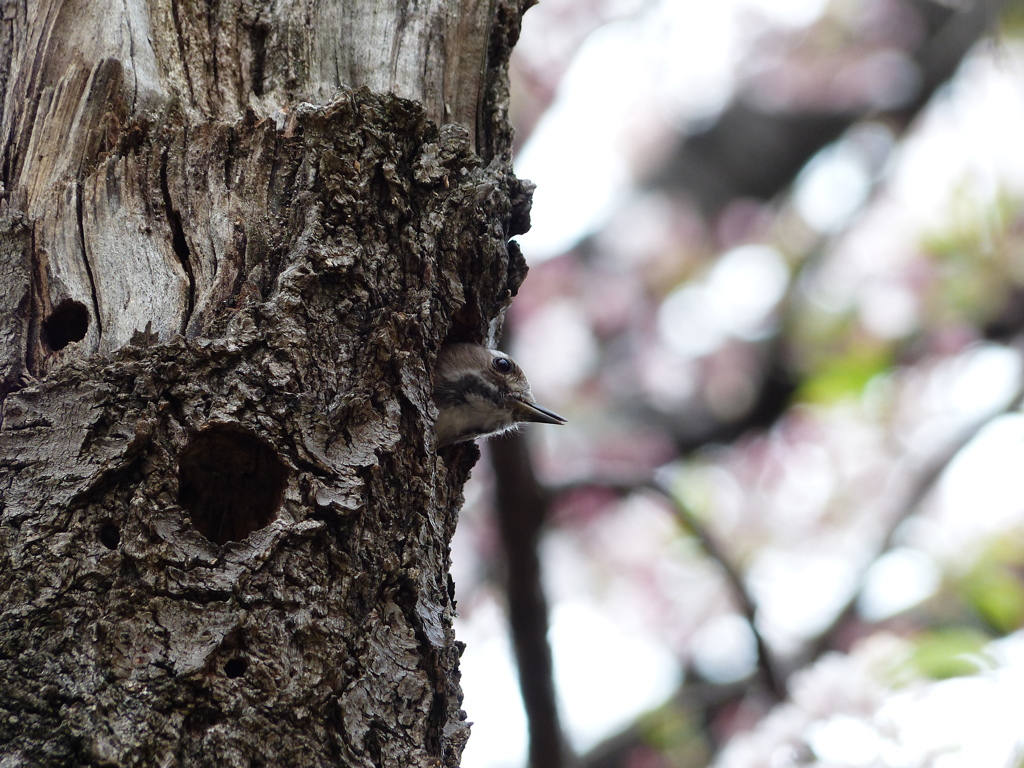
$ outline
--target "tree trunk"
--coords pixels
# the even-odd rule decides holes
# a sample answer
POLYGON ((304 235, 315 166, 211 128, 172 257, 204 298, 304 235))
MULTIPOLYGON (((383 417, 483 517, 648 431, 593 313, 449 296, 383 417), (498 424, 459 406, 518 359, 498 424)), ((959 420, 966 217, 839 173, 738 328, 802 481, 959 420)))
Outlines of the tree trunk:
POLYGON ((510 173, 506 65, 526 0, 326 3, 41 0, 6 5, 0 49, 3 201, 0 205, 0 601, 0 764, 7 766, 456 766, 469 730, 461 707, 448 548, 468 471, 478 455, 471 444, 435 452, 430 370, 443 339, 485 340, 526 272, 511 237, 528 225, 529 188, 510 173))

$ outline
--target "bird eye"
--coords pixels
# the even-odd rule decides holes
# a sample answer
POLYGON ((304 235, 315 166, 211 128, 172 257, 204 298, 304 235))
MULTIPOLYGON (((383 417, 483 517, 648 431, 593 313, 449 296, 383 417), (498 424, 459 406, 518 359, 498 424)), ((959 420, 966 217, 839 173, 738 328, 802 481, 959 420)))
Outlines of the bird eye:
POLYGON ((507 358, 501 357, 493 358, 492 365, 497 371, 503 374, 507 374, 511 372, 513 368, 512 362, 507 358))

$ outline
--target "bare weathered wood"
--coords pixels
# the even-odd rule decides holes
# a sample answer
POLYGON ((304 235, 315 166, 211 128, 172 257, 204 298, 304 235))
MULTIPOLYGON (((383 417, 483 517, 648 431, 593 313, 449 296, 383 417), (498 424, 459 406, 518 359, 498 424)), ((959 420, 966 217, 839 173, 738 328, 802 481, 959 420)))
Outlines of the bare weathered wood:
POLYGON ((192 321, 188 311, 212 298, 211 284, 239 235, 235 222, 261 216, 260 201, 231 190, 233 169, 218 160, 232 147, 203 145, 214 138, 232 141, 209 124, 232 125, 246 118, 285 127, 298 103, 327 104, 345 87, 364 86, 419 101, 428 121, 461 125, 468 131, 470 146, 490 157, 507 153, 507 136, 502 135, 506 95, 501 58, 518 33, 518 5, 442 0, 423 4, 297 3, 265 7, 239 3, 223 6, 177 2, 53 2, 9 5, 11 33, 3 98, 4 183, 10 210, 23 212, 32 222, 40 264, 42 315, 67 298, 91 309, 94 321, 82 343, 66 354, 84 355, 117 349, 146 324, 164 340, 192 321), (157 127, 164 132, 164 143, 147 144, 148 156, 124 151, 157 127), (204 162, 210 152, 219 154, 214 164, 204 162))
POLYGON ((530 190, 510 174, 503 71, 522 10, 518 4, 460 2, 259 4, 54 2, 7 6, 7 37, 0 39, 4 195, 0 210, 0 574, 0 763, 16 765, 456 766, 468 731, 460 705, 448 547, 475 448, 435 451, 429 370, 445 338, 483 339, 521 281, 526 267, 508 238, 526 226, 530 190))

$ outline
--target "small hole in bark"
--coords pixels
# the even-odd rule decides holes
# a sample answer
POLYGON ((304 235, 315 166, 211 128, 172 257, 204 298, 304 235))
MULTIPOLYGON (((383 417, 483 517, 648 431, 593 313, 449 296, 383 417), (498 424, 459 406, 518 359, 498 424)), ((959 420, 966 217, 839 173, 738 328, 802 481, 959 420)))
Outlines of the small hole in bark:
POLYGON ((42 328, 45 341, 52 351, 58 351, 64 348, 70 343, 82 340, 86 335, 89 324, 89 315, 87 309, 82 303, 69 299, 64 299, 53 310, 47 318, 43 321, 42 328))
POLYGON ((119 530, 115 525, 107 523, 101 526, 98 533, 98 537, 101 543, 109 549, 114 550, 119 546, 120 538, 119 530))
POLYGON ((219 544, 241 540, 254 531, 267 525, 280 505, 286 481, 286 469, 273 448, 264 441, 236 428, 216 426, 197 434, 182 453, 179 462, 179 503, 189 512, 193 525, 205 537, 219 544))
POLYGON ((225 663, 224 670, 225 675, 230 678, 238 678, 245 674, 248 664, 244 658, 240 657, 236 657, 229 660, 225 663))

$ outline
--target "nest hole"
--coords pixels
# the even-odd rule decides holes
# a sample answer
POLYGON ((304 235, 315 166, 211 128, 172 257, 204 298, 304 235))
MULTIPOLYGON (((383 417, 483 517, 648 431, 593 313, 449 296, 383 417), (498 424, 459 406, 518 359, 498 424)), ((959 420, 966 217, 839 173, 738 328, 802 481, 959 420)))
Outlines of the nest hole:
POLYGON ((242 657, 236 657, 227 661, 224 666, 224 673, 229 678, 237 678, 243 676, 247 670, 248 664, 247 660, 242 657))
POLYGON ((217 545, 240 540, 269 523, 280 506, 286 482, 286 468, 271 445, 255 436, 236 428, 217 426, 197 433, 179 457, 179 502, 188 512, 196 530, 217 545))
POLYGON ((110 522, 99 527, 98 536, 101 543, 107 548, 113 550, 118 548, 120 540, 120 533, 118 527, 110 522))
POLYGON ((82 303, 69 299, 64 299, 54 308, 42 324, 42 329, 44 340, 51 350, 56 351, 62 350, 70 343, 80 341, 85 337, 89 326, 89 316, 88 311, 82 303))

